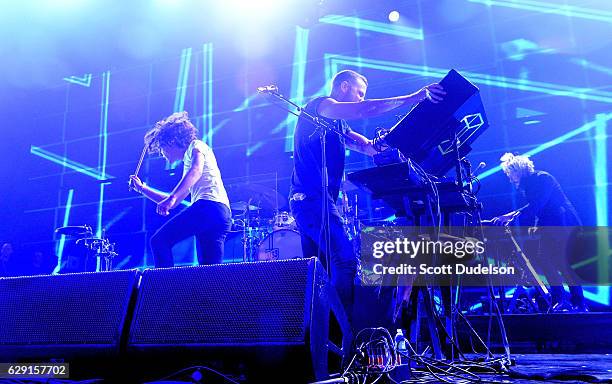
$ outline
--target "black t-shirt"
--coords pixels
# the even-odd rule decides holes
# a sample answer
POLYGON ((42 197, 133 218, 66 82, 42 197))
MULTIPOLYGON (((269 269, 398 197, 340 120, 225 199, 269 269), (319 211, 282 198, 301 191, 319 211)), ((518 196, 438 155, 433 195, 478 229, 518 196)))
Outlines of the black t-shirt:
POLYGON ((573 226, 582 225, 574 207, 566 196, 557 180, 550 174, 544 171, 536 171, 528 176, 524 176, 521 180, 520 188, 522 189, 528 204, 521 213, 537 217, 537 225, 542 226, 573 226))
MULTIPOLYGON (((320 134, 315 125, 305 118, 300 117, 296 126, 294 136, 294 167, 291 180, 291 195, 295 193, 305 193, 308 200, 322 199, 322 186, 321 145, 320 134)), ((329 188, 329 197, 334 203, 339 195, 340 186, 344 170, 345 154, 345 141, 343 136, 334 132, 329 132, 326 137, 326 154, 329 188)), ((310 101, 304 109, 310 115, 335 125, 338 131, 346 135, 351 129, 345 120, 333 120, 322 117, 317 112, 320 102, 329 97, 319 97, 310 101)))

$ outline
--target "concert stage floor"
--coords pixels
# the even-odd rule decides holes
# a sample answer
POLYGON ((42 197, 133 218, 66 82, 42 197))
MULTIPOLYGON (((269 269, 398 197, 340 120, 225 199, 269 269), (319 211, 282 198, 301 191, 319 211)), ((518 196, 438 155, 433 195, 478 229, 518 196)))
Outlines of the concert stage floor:
POLYGON ((511 356, 516 359, 516 365, 511 367, 509 375, 482 375, 483 380, 502 380, 509 383, 530 383, 546 381, 547 382, 569 383, 584 382, 612 382, 612 355, 608 354, 515 354, 511 356))
MULTIPOLYGON (((605 312, 570 313, 562 312, 561 313, 539 314, 507 314, 503 315, 504 324, 508 337, 511 353, 538 353, 557 354, 574 353, 589 354, 604 354, 612 352, 612 313, 605 312)), ((481 336, 486 337, 488 331, 489 315, 467 315, 468 319, 481 336)), ((491 336, 489 347, 497 352, 501 351, 502 345, 496 321, 492 321, 491 336)), ((459 340, 464 339, 459 328, 459 340)), ((612 369, 612 363, 609 367, 612 369)))
MULTIPOLYGON (((612 354, 513 354, 512 356, 516 363, 511 368, 508 374, 488 374, 478 373, 481 383, 490 382, 514 384, 550 382, 559 383, 593 383, 612 382, 612 354)), ((183 376, 179 375, 172 380, 144 381, 150 383, 231 383, 230 379, 242 383, 249 383, 235 376, 229 375, 230 380, 225 380, 209 372, 202 371, 200 380, 194 380, 193 370, 189 370, 183 376)), ((423 375, 416 373, 406 383, 429 383, 444 382, 427 373, 423 375)), ((30 380, 24 379, 17 381, 4 380, 0 379, 0 383, 18 383, 22 384, 33 383, 77 383, 77 381, 67 380, 30 380)), ((92 378, 78 381, 78 383, 97 384, 106 384, 112 382, 102 379, 92 378)), ((469 381, 448 376, 442 376, 441 378, 450 382, 463 384, 469 381)), ((392 383, 388 378, 383 377, 377 383, 392 383)), ((288 380, 287 383, 299 382, 292 380, 288 380)), ((376 379, 374 375, 368 383, 376 379)))

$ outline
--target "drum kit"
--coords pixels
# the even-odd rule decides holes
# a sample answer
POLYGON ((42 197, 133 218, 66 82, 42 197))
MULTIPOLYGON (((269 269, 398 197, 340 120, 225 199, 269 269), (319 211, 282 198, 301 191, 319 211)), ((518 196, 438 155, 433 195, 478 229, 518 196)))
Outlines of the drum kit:
POLYGON ((258 261, 291 259, 302 257, 301 241, 296 222, 290 212, 278 210, 286 205, 287 199, 273 189, 257 184, 249 184, 239 184, 228 187, 228 193, 231 199, 232 219, 232 229, 226 239, 224 254, 224 262, 258 261))
MULTIPOLYGON (((290 212, 278 209, 286 206, 287 200, 274 189, 257 184, 246 184, 233 185, 228 188, 228 193, 231 201, 232 217, 232 229, 226 239, 224 251, 224 262, 260 261, 293 259, 302 257, 301 238, 295 219, 290 212)), ((353 201, 349 201, 346 192, 343 187, 343 197, 338 207, 341 213, 346 235, 353 243, 357 252, 360 227, 360 222, 357 218, 357 205, 356 194, 353 201)))
MULTIPOLYGON (((301 240, 296 221, 290 212, 278 209, 287 206, 287 200, 274 189, 257 184, 246 183, 232 185, 226 188, 232 202, 230 206, 232 211, 232 227, 226 238, 223 263, 255 261, 284 260, 302 258, 301 240)), ((65 271, 108 271, 112 269, 113 259, 118 255, 115 251, 115 244, 110 242, 103 232, 101 237, 94 236, 90 225, 58 227, 55 231, 57 235, 64 235, 73 240, 76 253, 86 266, 79 265, 65 271), (95 268, 90 261, 100 260, 99 266, 95 268)), ((346 235, 356 244, 359 236, 359 222, 357 218, 356 199, 353 205, 344 197, 338 210, 342 213, 346 235)))

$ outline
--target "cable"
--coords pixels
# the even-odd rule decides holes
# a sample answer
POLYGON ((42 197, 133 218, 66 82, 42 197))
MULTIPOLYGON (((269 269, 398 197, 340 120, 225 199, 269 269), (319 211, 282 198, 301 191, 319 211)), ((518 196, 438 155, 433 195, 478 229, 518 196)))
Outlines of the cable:
POLYGON ((204 366, 192 366, 180 370, 158 380, 159 381, 164 381, 168 379, 172 378, 186 371, 194 369, 199 369, 214 373, 215 374, 230 382, 234 384, 241 384, 236 381, 221 373, 211 368, 204 366))
MULTIPOLYGON (((355 356, 360 354, 365 361, 361 362, 362 367, 355 367, 353 371, 364 374, 382 374, 393 370, 396 366, 396 347, 395 342, 386 328, 380 327, 376 328, 365 328, 359 331, 355 337, 354 342, 357 352, 355 356), (368 331, 369 335, 363 335, 368 331)), ((345 375, 349 370, 350 366, 352 365, 353 359, 345 371, 345 375)))
MULTIPOLYGON (((386 362, 380 369, 373 370, 370 365, 363 367, 355 367, 354 372, 364 375, 364 383, 368 382, 368 377, 377 375, 371 384, 377 383, 383 376, 395 384, 414 383, 424 383, 434 381, 448 383, 481 383, 485 380, 475 373, 470 371, 471 368, 484 369, 490 373, 501 373, 493 364, 504 360, 502 358, 489 361, 489 365, 474 361, 467 361, 463 363, 449 363, 432 359, 418 354, 408 339, 403 337, 410 350, 410 354, 406 353, 400 353, 405 357, 422 365, 426 371, 415 370, 414 373, 429 375, 434 379, 428 379, 427 376, 398 382, 387 374, 397 367, 397 359, 393 359, 393 354, 398 354, 397 345, 386 328, 366 328, 358 332, 355 338, 355 342, 358 346, 357 350, 363 353, 364 347, 369 357, 368 364, 372 362, 370 354, 375 347, 384 347, 386 362), (363 335, 368 331, 369 335, 363 335)), ((342 376, 349 374, 358 354, 355 354, 342 376)), ((486 380, 486 381, 499 383, 498 381, 486 380)), ((382 348, 374 351, 379 353, 382 348)))

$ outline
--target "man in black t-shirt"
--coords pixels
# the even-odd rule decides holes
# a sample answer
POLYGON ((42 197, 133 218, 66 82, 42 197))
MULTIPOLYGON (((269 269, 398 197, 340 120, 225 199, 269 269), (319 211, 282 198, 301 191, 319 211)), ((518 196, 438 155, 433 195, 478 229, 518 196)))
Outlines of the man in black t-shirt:
POLYGON ((410 105, 426 99, 435 103, 441 100, 445 93, 439 84, 431 84, 412 94, 389 98, 364 100, 368 83, 366 78, 355 71, 345 70, 336 74, 332 82, 332 90, 330 96, 315 98, 306 105, 305 110, 308 114, 333 125, 336 129, 326 135, 326 156, 328 191, 327 195, 323 196, 323 182, 321 140, 320 130, 309 120, 302 115, 298 120, 294 135, 294 167, 291 180, 290 205, 300 231, 304 257, 319 256, 329 267, 332 281, 349 316, 351 316, 353 296, 353 284, 357 269, 357 260, 350 243, 344 232, 340 216, 335 204, 339 196, 339 191, 344 170, 345 148, 370 155, 378 152, 373 142, 360 134, 351 130, 346 120, 361 119, 377 116, 400 107, 410 105), (329 257, 324 254, 327 241, 329 245, 329 257))

